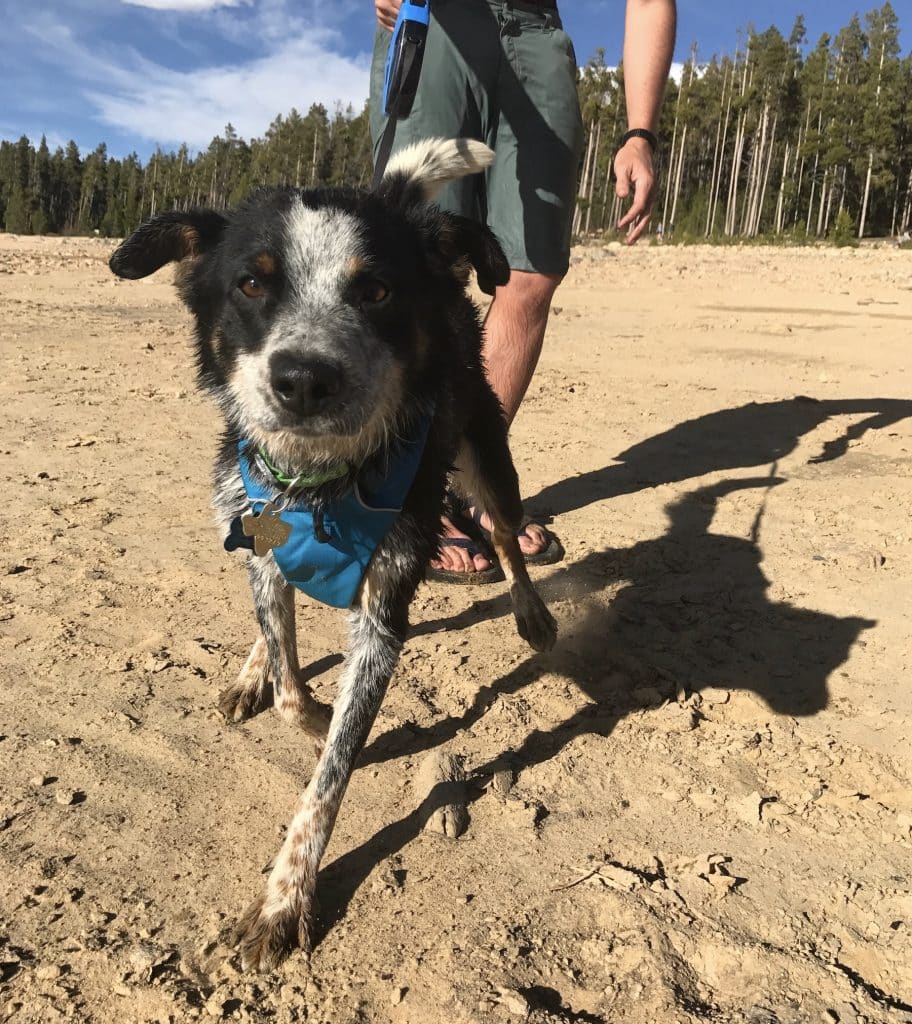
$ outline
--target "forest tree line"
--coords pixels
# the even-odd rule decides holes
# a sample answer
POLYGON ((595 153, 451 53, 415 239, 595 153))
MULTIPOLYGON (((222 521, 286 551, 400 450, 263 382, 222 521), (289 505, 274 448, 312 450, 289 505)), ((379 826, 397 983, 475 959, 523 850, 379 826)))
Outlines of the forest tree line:
MULTIPOLYGON (((809 45, 800 15, 786 38, 777 28, 747 32, 734 54, 701 60, 695 46, 678 82, 670 81, 661 120, 661 177, 652 228, 687 238, 742 238, 762 235, 814 240, 840 231, 857 237, 907 234, 912 220, 912 54, 901 56, 897 14, 888 3, 809 45)), ((371 149, 366 108, 359 113, 314 105, 305 116, 295 110, 276 117, 261 139, 243 140, 230 125, 203 151, 192 155, 186 145, 168 153, 158 148, 144 164, 135 153, 121 159, 108 156, 104 143, 84 156, 73 141, 51 153, 43 137, 37 147, 27 138, 0 142, 0 223, 8 232, 123 235, 157 212, 198 206, 231 207, 258 185, 368 185, 371 175, 371 149)), ((626 127, 622 68, 609 69, 600 50, 581 71, 578 88, 586 135, 573 228, 576 235, 611 231, 620 213, 609 173, 617 139, 626 127)))

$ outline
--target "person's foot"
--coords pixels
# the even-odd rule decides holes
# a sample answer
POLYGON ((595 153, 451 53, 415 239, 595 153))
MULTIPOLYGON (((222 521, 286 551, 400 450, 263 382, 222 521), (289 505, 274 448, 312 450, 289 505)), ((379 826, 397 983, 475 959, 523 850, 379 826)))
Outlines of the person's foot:
POLYGON ((430 562, 431 569, 450 573, 463 573, 468 574, 487 571, 493 567, 492 559, 486 555, 486 546, 476 541, 455 525, 452 519, 447 516, 441 516, 443 538, 438 556, 430 562), (446 540, 454 540, 460 543, 448 544, 446 540))
MULTIPOLYGON (((526 558, 542 554, 549 546, 550 538, 545 528, 533 521, 526 522, 517 534, 518 543, 521 551, 526 558)), ((485 513, 481 513, 473 506, 467 509, 467 515, 489 535, 493 525, 489 516, 485 513)))

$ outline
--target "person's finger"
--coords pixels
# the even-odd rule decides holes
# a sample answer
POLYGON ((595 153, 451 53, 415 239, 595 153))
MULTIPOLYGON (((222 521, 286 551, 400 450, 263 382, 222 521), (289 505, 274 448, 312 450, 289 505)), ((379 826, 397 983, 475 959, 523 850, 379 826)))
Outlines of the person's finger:
POLYGON ((633 202, 630 207, 618 222, 617 227, 620 229, 629 225, 644 213, 645 209, 645 204, 637 192, 635 193, 633 202))
POLYGON ((632 226, 625 239, 626 245, 633 245, 640 237, 646 229, 650 221, 650 214, 648 213, 643 216, 632 226))
POLYGON ((654 184, 653 176, 644 176, 634 180, 634 198, 632 204, 618 223, 619 228, 626 226, 637 218, 648 214, 651 208, 654 184))
POLYGON ((619 157, 615 161, 614 165, 616 181, 615 191, 618 198, 624 199, 630 194, 631 182, 631 170, 630 165, 619 157))
POLYGON ((400 4, 394 0, 376 0, 375 7, 378 22, 385 28, 391 32, 394 28, 400 4))

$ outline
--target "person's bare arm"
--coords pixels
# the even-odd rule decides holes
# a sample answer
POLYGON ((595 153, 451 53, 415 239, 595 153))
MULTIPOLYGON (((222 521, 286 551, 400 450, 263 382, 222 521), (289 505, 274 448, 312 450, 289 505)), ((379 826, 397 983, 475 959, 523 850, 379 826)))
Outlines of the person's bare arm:
MULTIPOLYGON (((655 133, 667 82, 674 47, 676 24, 676 0, 627 0, 623 62, 628 129, 643 128, 655 133)), ((647 227, 655 197, 655 177, 651 147, 646 139, 632 138, 620 149, 615 158, 616 193, 622 199, 634 193, 633 203, 618 223, 619 228, 628 227, 627 243, 632 245, 647 227)))

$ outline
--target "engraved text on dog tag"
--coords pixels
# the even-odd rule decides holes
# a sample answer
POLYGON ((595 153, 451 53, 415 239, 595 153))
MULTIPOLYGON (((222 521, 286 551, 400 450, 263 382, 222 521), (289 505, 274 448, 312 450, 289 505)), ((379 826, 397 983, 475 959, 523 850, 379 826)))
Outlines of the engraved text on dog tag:
POLYGON ((265 504, 260 514, 249 513, 241 516, 241 524, 244 535, 253 538, 254 552, 257 556, 262 556, 274 548, 280 547, 287 541, 291 531, 291 526, 281 520, 274 504, 270 502, 265 504))

